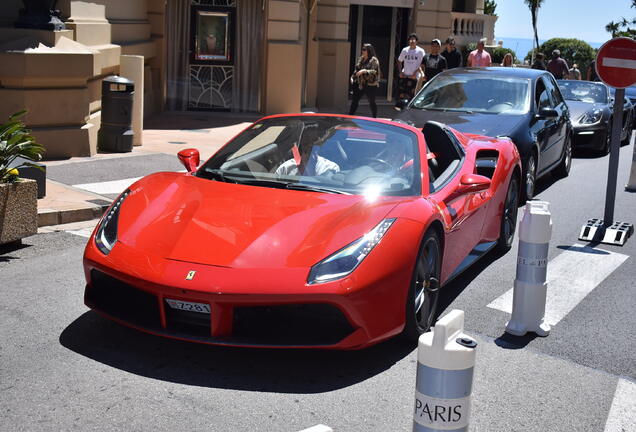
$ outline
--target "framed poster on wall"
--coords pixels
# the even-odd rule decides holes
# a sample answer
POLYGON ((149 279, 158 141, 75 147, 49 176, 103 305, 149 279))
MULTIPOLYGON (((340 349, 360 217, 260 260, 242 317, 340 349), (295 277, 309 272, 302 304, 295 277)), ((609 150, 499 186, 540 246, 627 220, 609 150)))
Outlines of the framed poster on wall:
POLYGON ((196 64, 211 64, 226 65, 233 64, 234 34, 234 8, 202 6, 192 6, 191 31, 191 63, 196 64))

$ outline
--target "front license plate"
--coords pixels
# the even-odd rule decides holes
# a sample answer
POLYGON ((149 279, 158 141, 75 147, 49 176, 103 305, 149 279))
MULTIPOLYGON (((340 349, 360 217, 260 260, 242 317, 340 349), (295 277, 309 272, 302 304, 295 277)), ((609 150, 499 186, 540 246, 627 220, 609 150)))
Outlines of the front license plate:
POLYGON ((179 300, 170 299, 166 299, 166 301, 171 308, 176 309, 193 312, 197 312, 201 313, 210 314, 210 308, 209 304, 203 303, 188 302, 179 300))

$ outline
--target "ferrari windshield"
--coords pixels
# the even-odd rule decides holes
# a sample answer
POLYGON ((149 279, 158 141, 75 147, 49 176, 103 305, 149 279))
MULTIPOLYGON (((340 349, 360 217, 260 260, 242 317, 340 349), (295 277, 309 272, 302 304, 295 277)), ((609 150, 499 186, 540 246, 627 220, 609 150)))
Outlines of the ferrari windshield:
POLYGON ((426 85, 414 99, 410 108, 448 111, 477 112, 499 114, 522 114, 528 112, 530 105, 530 80, 522 78, 507 77, 494 75, 490 76, 483 73, 465 73, 459 74, 438 75, 426 85))
POLYGON ((282 188, 344 194, 369 195, 417 195, 421 190, 420 184, 418 143, 416 134, 401 127, 367 120, 329 116, 292 116, 270 118, 258 122, 232 140, 197 171, 197 176, 213 180, 276 188, 282 188))
POLYGON ((571 80, 559 80, 558 85, 565 100, 580 101, 591 103, 608 103, 608 95, 607 88, 603 83, 583 82, 571 80))

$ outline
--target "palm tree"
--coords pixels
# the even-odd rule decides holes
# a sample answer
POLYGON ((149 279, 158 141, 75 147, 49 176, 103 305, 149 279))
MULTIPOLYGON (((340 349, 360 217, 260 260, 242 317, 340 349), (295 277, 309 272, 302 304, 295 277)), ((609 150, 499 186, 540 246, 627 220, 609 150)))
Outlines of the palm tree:
POLYGON ((613 39, 616 35, 619 31, 620 27, 620 23, 616 23, 612 21, 605 26, 605 30, 610 33, 611 33, 613 39))
POLYGON ((532 19, 532 24, 533 26, 536 45, 537 49, 539 46, 539 42, 538 38, 537 25, 538 11, 542 4, 544 0, 524 0, 530 10, 532 19))

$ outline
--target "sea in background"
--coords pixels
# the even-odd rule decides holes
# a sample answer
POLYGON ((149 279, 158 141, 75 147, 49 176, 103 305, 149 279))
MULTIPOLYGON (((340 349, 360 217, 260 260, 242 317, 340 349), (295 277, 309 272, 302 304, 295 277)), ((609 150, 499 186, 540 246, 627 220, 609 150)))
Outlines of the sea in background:
MULTIPOLYGON (((516 53, 516 57, 522 62, 527 54, 533 47, 533 39, 519 38, 514 38, 508 37, 498 36, 494 39, 497 41, 502 40, 503 42, 503 47, 512 49, 516 53)), ((593 42, 586 42, 594 48, 600 48, 603 43, 593 42)), ((547 40, 545 39, 539 39, 539 43, 542 44, 547 40)), ((549 59, 550 53, 546 53, 549 59)))

